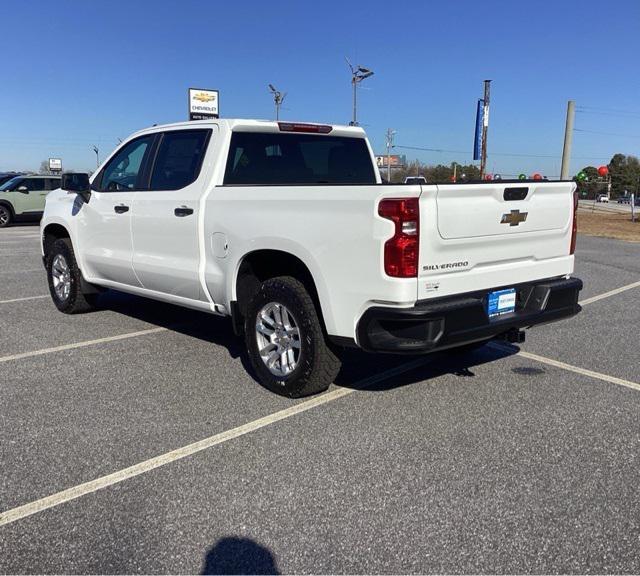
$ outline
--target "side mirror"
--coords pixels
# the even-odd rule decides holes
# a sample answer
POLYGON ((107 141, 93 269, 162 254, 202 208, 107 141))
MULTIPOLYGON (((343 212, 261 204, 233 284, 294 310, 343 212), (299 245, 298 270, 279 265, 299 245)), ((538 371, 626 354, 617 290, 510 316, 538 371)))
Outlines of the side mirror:
POLYGON ((61 189, 69 193, 75 193, 83 197, 83 198, 88 203, 91 193, 91 188, 89 180, 89 175, 86 173, 63 173, 61 180, 61 189))
POLYGON ((28 193, 29 190, 28 190, 27 186, 23 185, 21 185, 15 190, 22 193, 28 193))

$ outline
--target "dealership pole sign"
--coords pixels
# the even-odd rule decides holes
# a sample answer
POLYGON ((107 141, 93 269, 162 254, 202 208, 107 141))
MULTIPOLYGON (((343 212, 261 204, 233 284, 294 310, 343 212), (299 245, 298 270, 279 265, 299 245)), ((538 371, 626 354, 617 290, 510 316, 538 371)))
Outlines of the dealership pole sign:
POLYGON ((49 167, 49 171, 52 172, 61 172, 62 170, 62 163, 61 159, 57 158, 49 158, 48 161, 49 167))
POLYGON ((188 92, 189 106, 189 120, 203 120, 219 117, 219 92, 216 90, 189 88, 188 92))

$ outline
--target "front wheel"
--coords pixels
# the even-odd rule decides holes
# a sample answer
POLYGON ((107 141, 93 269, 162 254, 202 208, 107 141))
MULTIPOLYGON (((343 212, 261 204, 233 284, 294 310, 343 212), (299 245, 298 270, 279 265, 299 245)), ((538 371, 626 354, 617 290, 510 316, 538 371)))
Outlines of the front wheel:
POLYGON ((52 299, 57 308, 64 313, 71 314, 89 311, 94 307, 97 294, 84 294, 81 288, 82 284, 81 273, 77 265, 71 241, 66 238, 56 240, 48 251, 46 257, 46 266, 49 288, 52 299))
POLYGON ((261 383, 267 388, 281 395, 295 398, 322 392, 333 382, 340 368, 340 361, 328 345, 313 301, 305 287, 300 281, 291 277, 277 277, 265 281, 256 295, 250 302, 245 320, 245 338, 250 361, 261 383))

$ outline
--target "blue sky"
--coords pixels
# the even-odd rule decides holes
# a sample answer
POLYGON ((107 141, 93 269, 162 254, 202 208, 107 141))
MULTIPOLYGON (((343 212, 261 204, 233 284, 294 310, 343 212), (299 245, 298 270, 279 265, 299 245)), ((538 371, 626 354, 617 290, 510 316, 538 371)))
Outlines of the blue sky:
POLYGON ((125 136, 150 124, 186 120, 188 86, 219 89, 222 117, 273 118, 274 112, 268 82, 287 92, 282 115, 285 119, 347 123, 351 113, 351 93, 345 55, 376 72, 359 91, 359 118, 377 151, 383 149, 386 128, 396 129, 396 144, 461 152, 397 151, 431 164, 470 161, 476 99, 482 95, 482 80, 492 78, 488 170, 505 174, 541 172, 551 177, 559 174, 567 99, 575 99, 577 108, 572 172, 585 165, 606 163, 614 152, 640 155, 640 1, 524 1, 308 2, 118 1, 2 1, 0 8, 3 88, 0 92, 0 170, 36 170, 43 159, 62 156, 65 168, 81 170, 95 167, 94 143, 104 156, 125 136))

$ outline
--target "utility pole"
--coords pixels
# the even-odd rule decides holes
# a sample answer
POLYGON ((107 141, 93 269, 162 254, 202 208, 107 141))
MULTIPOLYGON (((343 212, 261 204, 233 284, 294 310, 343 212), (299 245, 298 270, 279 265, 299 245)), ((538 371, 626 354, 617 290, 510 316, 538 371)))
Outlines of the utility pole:
POLYGON ((484 83, 483 117, 482 134, 481 162, 480 171, 480 178, 483 179, 485 174, 487 155, 487 142, 488 130, 489 114, 490 92, 490 86, 491 80, 485 80, 484 83))
POLYGON ((393 145, 393 139, 396 131, 388 127, 386 134, 387 161, 387 179, 388 183, 391 183, 391 156, 390 152, 393 145))
POLYGON ((562 159, 560 180, 568 180, 570 167, 571 155, 572 139, 575 111, 575 101, 569 100, 567 104, 567 111, 562 159))
POLYGON ((93 148, 93 150, 96 155, 96 167, 99 167, 100 163, 99 162, 99 151, 98 147, 94 145, 93 148))
POLYGON ((273 94, 276 112, 276 121, 279 121, 279 116, 280 108, 287 94, 279 91, 270 83, 268 86, 271 93, 273 94))

